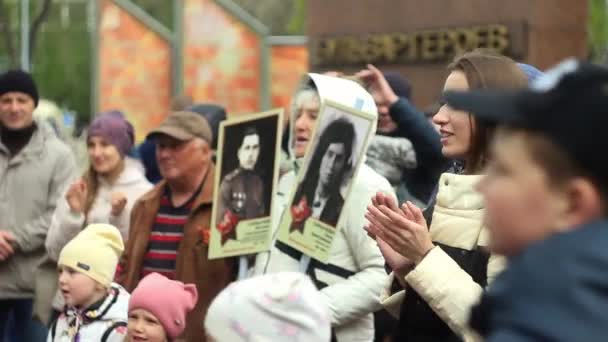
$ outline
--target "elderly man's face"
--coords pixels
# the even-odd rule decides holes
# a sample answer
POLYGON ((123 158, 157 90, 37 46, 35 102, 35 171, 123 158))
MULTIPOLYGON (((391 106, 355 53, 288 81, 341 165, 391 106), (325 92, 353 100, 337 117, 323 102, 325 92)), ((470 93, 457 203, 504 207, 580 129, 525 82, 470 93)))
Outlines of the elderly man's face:
POLYGON ((256 165, 260 150, 260 140, 258 134, 249 134, 244 137, 241 145, 238 151, 238 157, 241 168, 248 170, 252 170, 256 165))
POLYGON ((180 180, 180 178, 195 175, 209 162, 209 153, 210 149, 208 144, 201 140, 194 139, 186 141, 182 141, 166 135, 159 135, 156 139, 156 153, 159 170, 163 178, 170 182, 176 180, 180 180))
POLYGON ((319 180, 323 186, 328 186, 338 181, 346 163, 345 157, 346 156, 344 143, 331 143, 328 147, 323 156, 320 167, 319 180))

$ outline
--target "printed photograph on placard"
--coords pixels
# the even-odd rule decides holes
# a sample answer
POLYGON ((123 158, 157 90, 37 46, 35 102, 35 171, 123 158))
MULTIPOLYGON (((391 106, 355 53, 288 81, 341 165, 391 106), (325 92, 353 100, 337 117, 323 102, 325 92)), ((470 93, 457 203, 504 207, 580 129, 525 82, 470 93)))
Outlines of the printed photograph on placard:
POLYGON ((219 132, 216 173, 214 187, 214 196, 209 245, 209 259, 257 253, 269 249, 271 238, 271 213, 273 193, 277 183, 279 166, 282 122, 283 110, 278 109, 271 111, 239 117, 239 118, 221 122, 219 132))
POLYGON ((351 184, 361 162, 364 148, 371 134, 375 118, 369 114, 326 100, 320 109, 314 136, 311 142, 298 175, 297 185, 293 191, 289 207, 283 216, 279 229, 278 239, 292 247, 322 262, 326 262, 331 246, 342 216, 342 209, 350 191, 351 184))

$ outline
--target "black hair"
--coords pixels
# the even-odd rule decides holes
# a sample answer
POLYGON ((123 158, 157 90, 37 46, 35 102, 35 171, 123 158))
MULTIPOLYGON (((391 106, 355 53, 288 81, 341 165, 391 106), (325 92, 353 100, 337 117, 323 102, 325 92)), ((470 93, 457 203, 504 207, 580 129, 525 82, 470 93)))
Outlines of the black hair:
MULTIPOLYGON (((320 135, 319 142, 314 151, 304 178, 294 198, 294 204, 300 201, 301 197, 305 195, 309 206, 314 199, 314 194, 319 178, 319 173, 322 159, 330 145, 336 143, 340 143, 344 144, 345 150, 345 160, 348 164, 344 168, 343 172, 347 171, 352 166, 350 165, 355 136, 355 131, 354 126, 351 122, 344 118, 340 118, 331 122, 320 135)), ((331 185, 339 188, 341 182, 337 182, 331 185)))

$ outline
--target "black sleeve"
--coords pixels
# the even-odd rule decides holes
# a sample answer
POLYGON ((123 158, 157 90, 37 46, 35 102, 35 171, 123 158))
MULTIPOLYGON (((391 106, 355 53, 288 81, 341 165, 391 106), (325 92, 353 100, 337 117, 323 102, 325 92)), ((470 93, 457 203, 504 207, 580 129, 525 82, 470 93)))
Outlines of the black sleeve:
POLYGON ((431 124, 423 113, 419 111, 405 98, 401 98, 389 108, 389 112, 393 120, 397 125, 397 136, 411 140, 416 157, 418 167, 412 170, 404 170, 404 181, 410 193, 423 202, 428 203, 431 199, 434 190, 441 174, 446 171, 449 165, 449 160, 442 155, 442 147, 440 135, 431 124))
POLYGON ((418 111, 406 98, 401 98, 389 108, 389 112, 393 120, 397 125, 398 136, 409 139, 412 143, 416 154, 418 165, 424 165, 426 168, 431 169, 444 166, 446 160, 441 153, 442 147, 439 134, 427 119, 424 113, 418 111))

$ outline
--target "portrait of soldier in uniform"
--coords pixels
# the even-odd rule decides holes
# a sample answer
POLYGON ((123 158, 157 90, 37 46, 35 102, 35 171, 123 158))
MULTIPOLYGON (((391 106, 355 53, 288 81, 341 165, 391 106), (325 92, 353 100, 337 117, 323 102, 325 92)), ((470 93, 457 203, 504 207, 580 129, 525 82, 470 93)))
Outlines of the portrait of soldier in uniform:
POLYGON ((268 239, 264 238, 271 233, 271 213, 274 187, 278 181, 279 163, 277 158, 280 154, 282 110, 275 110, 247 115, 224 121, 220 124, 218 144, 218 161, 214 184, 214 192, 212 229, 209 237, 210 247, 209 258, 218 258, 258 252, 266 247, 268 239))
POLYGON ((240 145, 237 151, 237 156, 239 164, 237 168, 227 174, 223 179, 221 183, 216 222, 220 223, 225 219, 228 212, 236 217, 239 221, 256 218, 268 215, 267 212, 264 197, 264 184, 260 175, 256 172, 255 168, 260 154, 261 144, 260 135, 255 127, 247 127, 244 131, 240 145))
MULTIPOLYGON (((304 177, 298 187, 292 203, 292 211, 303 211, 312 217, 332 226, 336 226, 344 203, 344 199, 341 190, 342 184, 346 183, 345 177, 351 169, 352 165, 351 157, 356 136, 355 129, 353 123, 343 117, 330 122, 319 137, 319 141, 314 150, 304 177)), ((292 230, 303 230, 303 226, 297 227, 293 226, 292 230)))

